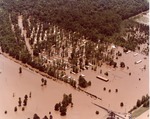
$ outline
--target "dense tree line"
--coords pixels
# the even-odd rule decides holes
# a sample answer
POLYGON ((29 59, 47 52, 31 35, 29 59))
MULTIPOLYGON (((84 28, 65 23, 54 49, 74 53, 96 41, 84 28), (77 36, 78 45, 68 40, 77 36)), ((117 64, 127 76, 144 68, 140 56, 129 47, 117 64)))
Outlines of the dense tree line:
MULTIPOLYGON (((19 20, 15 18, 19 16, 15 16, 17 15, 11 16, 7 13, 9 12, 3 11, 1 11, 0 14, 0 44, 2 51, 3 52, 7 53, 14 58, 30 65, 34 68, 36 68, 40 70, 41 71, 48 73, 49 75, 64 81, 65 82, 69 83, 71 86, 75 88, 76 86, 76 81, 72 79, 68 80, 68 78, 63 79, 60 71, 58 71, 58 70, 63 67, 64 67, 63 64, 61 64, 57 61, 53 63, 54 65, 55 66, 50 66, 46 67, 44 64, 44 61, 42 59, 34 58, 32 60, 31 56, 28 51, 26 47, 24 39, 21 35, 21 34, 17 21, 19 20), (14 26, 14 31, 12 30, 12 26, 14 26), (15 19, 13 22, 12 19, 15 19)), ((41 47, 43 47, 42 45, 41 43, 41 47)), ((44 46, 45 48, 45 45, 44 46)))
POLYGON ((20 1, 12 0, 3 0, 2 6, 9 11, 14 11, 27 16, 27 17, 32 16, 36 19, 41 21, 46 24, 48 23, 52 23, 62 27, 63 28, 70 31, 75 31, 80 33, 83 35, 88 37, 94 41, 96 41, 99 39, 105 39, 106 36, 111 36, 115 33, 120 31, 120 24, 122 20, 122 19, 126 19, 139 13, 143 11, 148 10, 149 6, 147 1, 145 0, 132 0, 128 1, 124 0, 85 0, 87 1, 81 0, 52 0, 48 1, 44 0, 18 0, 20 1))
POLYGON ((27 50, 26 45, 25 47, 25 43, 24 41, 22 36, 21 38, 21 32, 19 32, 19 29, 17 25, 15 23, 14 27, 15 29, 13 32, 12 27, 10 20, 11 22, 8 12, 4 11, 3 11, 1 12, 0 13, 0 23, 1 21, 0 28, 0 45, 2 49, 3 52, 9 53, 9 55, 17 59, 22 61, 24 63, 29 63, 31 61, 31 57, 27 50))

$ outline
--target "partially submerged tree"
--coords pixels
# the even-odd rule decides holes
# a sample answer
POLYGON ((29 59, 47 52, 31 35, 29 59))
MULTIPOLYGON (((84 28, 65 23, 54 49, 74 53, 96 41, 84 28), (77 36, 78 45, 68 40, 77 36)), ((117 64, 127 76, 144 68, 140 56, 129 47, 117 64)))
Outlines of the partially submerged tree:
POLYGON ((80 75, 78 80, 79 82, 79 86, 83 88, 86 88, 87 86, 91 86, 91 81, 87 82, 84 77, 80 75))
POLYGON ((19 67, 19 73, 22 73, 22 69, 23 68, 19 67))
POLYGON ((124 68, 125 67, 125 63, 123 62, 121 62, 120 65, 121 68, 124 68))

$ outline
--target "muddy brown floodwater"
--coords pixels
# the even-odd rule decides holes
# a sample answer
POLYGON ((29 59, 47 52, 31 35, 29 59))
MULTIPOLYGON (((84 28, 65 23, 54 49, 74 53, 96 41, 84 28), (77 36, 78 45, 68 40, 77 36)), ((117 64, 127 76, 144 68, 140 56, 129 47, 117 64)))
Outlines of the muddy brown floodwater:
POLYGON ((136 105, 137 100, 142 98, 142 96, 148 94, 149 92, 149 57, 142 54, 139 54, 135 56, 136 52, 131 52, 127 54, 123 53, 123 49, 119 47, 118 48, 115 52, 119 51, 123 54, 122 55, 118 60, 116 60, 118 68, 113 68, 109 66, 105 65, 97 69, 97 71, 90 70, 91 68, 87 70, 85 70, 78 74, 70 74, 68 70, 67 74, 71 76, 77 80, 80 74, 81 74, 85 75, 85 79, 89 81, 92 83, 91 87, 87 88, 86 91, 87 91, 98 96, 98 97, 102 98, 102 100, 99 104, 105 107, 115 111, 117 112, 124 113, 128 112, 132 107, 136 105), (109 79, 109 81, 105 82, 96 78, 97 75, 100 75, 109 79), (125 68, 120 68, 120 62, 122 62, 122 60, 125 64, 127 68, 128 65, 129 69, 125 68), (138 64, 135 64, 136 60, 137 62, 138 60, 142 60, 142 62, 138 64), (120 106, 121 101, 122 102, 124 103, 124 108, 120 107, 120 106), (104 75, 105 72, 108 72, 109 75, 107 76, 104 75), (145 65, 146 66, 146 70, 142 69, 145 65), (102 74, 100 74, 100 69, 102 70, 102 74), (104 87, 106 87, 106 91, 103 90, 104 87), (118 93, 115 92, 116 89, 118 89, 118 93), (111 92, 109 94, 109 90, 110 88, 111 92), (131 75, 128 74, 131 72, 131 75), (141 80, 138 79, 140 78, 141 80))
POLYGON ((20 65, 0 54, 0 67, 1 71, 0 76, 0 92, 1 96, 0 101, 0 115, 1 119, 23 119, 32 118, 36 112, 40 117, 48 116, 49 111, 51 111, 54 119, 105 119, 108 115, 106 111, 92 104, 92 102, 98 104, 116 112, 125 113, 131 109, 136 103, 137 99, 141 99, 142 96, 148 94, 149 90, 149 68, 148 63, 149 59, 146 55, 139 54, 135 56, 135 52, 131 52, 127 54, 123 53, 122 48, 118 47, 116 51, 122 52, 122 56, 117 60, 118 68, 115 69, 109 66, 104 65, 100 67, 95 71, 89 69, 85 70, 78 74, 71 74, 68 69, 67 74, 73 77, 77 80, 80 74, 84 74, 86 79, 92 82, 92 85, 85 90, 103 99, 102 100, 94 99, 82 92, 77 91, 67 84, 59 81, 54 81, 48 78, 48 85, 44 87, 41 87, 41 80, 42 76, 32 71, 27 68, 22 67, 23 69, 23 73, 19 75, 19 69, 20 65), (74 106, 73 108, 69 107, 67 111, 67 116, 61 117, 59 113, 54 111, 54 105, 61 101, 64 93, 68 94, 72 93, 74 106), (19 107, 17 112, 14 112, 14 107, 18 105, 18 99, 20 96, 23 100, 25 94, 30 94, 28 93, 32 92, 32 97, 28 101, 27 107, 25 107, 25 111, 23 111, 19 107), (96 78, 96 75, 100 75, 100 69, 102 69, 102 73, 101 75, 105 77, 109 79, 107 83, 96 78), (129 66, 129 69, 125 68, 123 69, 119 67, 121 61, 125 62, 125 66, 129 66), (134 62, 139 60, 142 60, 142 62, 138 64, 134 62), (120 102, 124 102, 124 106, 120 107, 120 102), (98 115, 96 115, 95 112, 97 110, 101 113, 98 115), (104 73, 107 71, 109 75, 105 76, 104 73), (142 69, 146 64, 146 70, 142 69), (115 92, 115 89, 118 89, 118 93, 115 92), (4 114, 5 110, 7 110, 7 114, 4 114), (106 87, 106 91, 103 90, 104 87, 106 87), (109 88, 111 91, 110 93, 108 92, 109 88), (131 71, 131 76, 128 75, 131 71), (14 97, 12 96, 14 92, 14 97), (139 82, 139 78, 141 79, 139 82))
MULTIPOLYGON (((91 81, 92 85, 84 90, 92 94, 93 94, 102 99, 103 100, 94 99, 82 92, 77 91, 67 84, 59 81, 53 81, 52 79, 48 79, 47 86, 41 88, 41 80, 42 76, 39 74, 32 71, 27 68, 23 67, 23 73, 19 75, 19 69, 20 65, 9 59, 0 54, 0 92, 1 96, 0 101, 0 119, 22 119, 33 118, 33 115, 36 113, 42 118, 50 112, 52 112, 54 119, 104 119, 107 117, 108 113, 104 110, 92 104, 92 102, 114 111, 122 114, 127 112, 136 105, 136 101, 142 98, 142 96, 149 93, 149 57, 139 53, 131 52, 127 54, 123 53, 123 49, 118 46, 114 52, 120 51, 123 55, 116 60, 118 68, 113 68, 105 64, 102 65, 102 67, 98 67, 96 72, 92 70, 90 66, 88 70, 85 70, 77 74, 70 74, 70 69, 65 72, 77 81, 80 74, 84 74, 87 81, 91 81), (73 101, 74 105, 73 108, 69 107, 67 111, 67 116, 61 117, 59 112, 54 111, 55 104, 61 101, 64 93, 69 94, 71 93, 73 97, 73 101), (28 94, 32 91, 32 97, 28 99, 28 103, 23 112, 19 106, 18 111, 14 113, 14 107, 18 105, 18 100, 20 96, 23 101, 24 95, 28 94), (96 78, 97 75, 100 75, 109 79, 109 81, 105 82, 96 78), (120 62, 125 62, 125 68, 120 68, 120 62), (135 62, 141 60, 143 61, 139 64, 135 64, 135 62), (95 112, 98 110, 100 114, 96 116, 95 112), (120 102, 123 102, 124 106, 120 107, 120 102), (108 72, 108 76, 103 75, 106 72, 108 72), (7 114, 4 114, 5 110, 7 110, 7 114), (103 90, 104 87, 106 87, 106 91, 103 90), (146 69, 142 68, 146 65, 146 69), (102 74, 100 74, 100 70, 102 70, 102 74), (119 92, 115 92, 117 88, 119 92), (128 65, 129 69, 126 69, 128 65), (128 74, 131 73, 131 75, 128 74), (108 91, 111 90, 111 92, 108 91)), ((26 43, 28 50, 32 55, 33 51, 29 43, 29 39, 26 36, 26 32, 23 28, 22 21, 22 16, 19 16, 18 23, 21 28, 22 34, 25 38, 26 43)))
POLYGON ((50 110, 52 114, 54 119, 102 119, 106 117, 107 116, 107 112, 93 105, 91 102, 98 103, 99 105, 100 101, 99 100, 95 100, 83 93, 73 89, 72 87, 62 82, 56 82, 50 79, 48 80, 47 85, 46 87, 41 87, 41 80, 42 76, 28 69, 23 67, 22 74, 19 74, 19 69, 20 65, 6 58, 2 55, 0 55, 0 67, 1 71, 0 76, 0 92, 1 96, 0 101, 0 119, 25 119, 29 118, 32 119, 34 114, 37 113, 42 119, 45 115, 49 116, 49 112, 50 110), (67 112, 67 116, 63 117, 60 116, 60 113, 54 111, 54 105, 62 100, 63 96, 64 93, 68 94, 72 93, 73 101, 74 105, 73 108, 69 107, 68 108, 67 112), (18 105, 18 100, 19 96, 23 100, 25 94, 29 94, 29 92, 32 92, 32 97, 28 99, 28 103, 26 108, 25 106, 25 111, 22 111, 19 107, 17 112, 14 112, 14 107, 18 105), (97 110, 101 113, 98 115, 96 115, 95 112, 97 110), (7 110, 7 114, 4 114, 5 110, 7 110), (14 96, 13 98, 13 94, 14 92, 14 96))

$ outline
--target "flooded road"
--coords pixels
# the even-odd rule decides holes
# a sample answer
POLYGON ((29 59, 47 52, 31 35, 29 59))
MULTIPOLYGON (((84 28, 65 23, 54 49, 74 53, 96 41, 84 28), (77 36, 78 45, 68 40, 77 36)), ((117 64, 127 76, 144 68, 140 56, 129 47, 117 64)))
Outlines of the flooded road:
POLYGON ((25 39, 25 43, 29 52, 33 58, 33 50, 29 42, 29 38, 27 38, 26 33, 28 31, 24 30, 23 25, 23 20, 22 16, 18 16, 18 25, 21 30, 21 34, 24 38, 25 39))

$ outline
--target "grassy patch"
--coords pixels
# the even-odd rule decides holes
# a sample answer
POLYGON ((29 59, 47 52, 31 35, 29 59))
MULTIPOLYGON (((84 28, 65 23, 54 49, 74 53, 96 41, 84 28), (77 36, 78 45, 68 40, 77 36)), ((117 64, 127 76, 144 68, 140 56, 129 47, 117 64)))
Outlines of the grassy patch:
POLYGON ((150 108, 145 107, 141 107, 137 109, 132 113, 132 117, 134 118, 139 116, 143 113, 149 109, 150 108))

